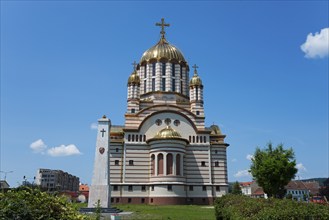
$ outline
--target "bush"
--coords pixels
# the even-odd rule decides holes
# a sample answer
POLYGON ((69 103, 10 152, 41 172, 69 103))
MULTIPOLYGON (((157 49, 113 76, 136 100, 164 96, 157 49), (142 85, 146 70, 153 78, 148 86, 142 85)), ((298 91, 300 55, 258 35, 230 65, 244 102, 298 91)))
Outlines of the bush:
POLYGON ((298 202, 286 199, 282 200, 276 199, 261 199, 251 198, 241 195, 227 195, 216 199, 215 204, 215 214, 217 220, 242 219, 269 219, 273 220, 298 219, 310 219, 314 220, 329 219, 329 206, 325 205, 312 204, 308 203, 298 202))
POLYGON ((45 220, 54 220, 59 219, 76 220, 85 219, 85 216, 82 215, 68 202, 66 197, 53 195, 46 192, 42 192, 38 189, 33 189, 26 187, 21 187, 16 189, 7 191, 6 193, 0 193, 0 219, 17 219, 32 220, 36 219, 45 220))

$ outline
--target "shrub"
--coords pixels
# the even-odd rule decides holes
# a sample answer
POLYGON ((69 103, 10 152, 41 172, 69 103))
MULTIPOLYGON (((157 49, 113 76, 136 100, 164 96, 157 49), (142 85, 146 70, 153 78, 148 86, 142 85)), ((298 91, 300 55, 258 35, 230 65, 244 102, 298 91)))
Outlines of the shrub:
POLYGON ((0 219, 17 219, 32 220, 36 219, 45 220, 54 220, 59 219, 76 220, 85 219, 85 216, 82 215, 68 202, 66 197, 58 196, 51 194, 46 193, 48 192, 42 192, 38 189, 33 189, 26 187, 21 187, 16 189, 7 191, 6 193, 0 193, 0 219))
POLYGON ((312 204, 308 203, 298 202, 286 199, 282 200, 276 199, 262 199, 250 198, 245 196, 239 195, 227 195, 216 199, 215 204, 215 214, 217 220, 242 219, 269 219, 273 220, 298 219, 309 219, 316 220, 329 219, 329 206, 325 205, 312 204))

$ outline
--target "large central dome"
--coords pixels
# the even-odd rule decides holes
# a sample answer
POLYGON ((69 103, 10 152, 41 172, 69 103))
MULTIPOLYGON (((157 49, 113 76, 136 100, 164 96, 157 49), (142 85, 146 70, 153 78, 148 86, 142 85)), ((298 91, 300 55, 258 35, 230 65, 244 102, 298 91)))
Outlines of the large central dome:
POLYGON ((168 43, 166 39, 164 38, 165 37, 161 38, 159 42, 155 45, 143 53, 140 63, 143 63, 144 61, 148 62, 152 59, 156 59, 158 61, 163 58, 170 60, 168 61, 175 60, 178 62, 186 62, 184 57, 182 53, 178 48, 173 45, 168 43))

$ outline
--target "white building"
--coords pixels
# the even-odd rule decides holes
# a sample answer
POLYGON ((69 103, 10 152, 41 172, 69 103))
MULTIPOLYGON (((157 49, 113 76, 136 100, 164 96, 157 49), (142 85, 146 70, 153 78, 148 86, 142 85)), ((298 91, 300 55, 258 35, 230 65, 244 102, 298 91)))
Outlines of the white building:
POLYGON ((35 184, 40 186, 40 187, 48 190, 49 191, 78 191, 79 189, 79 178, 61 170, 42 169, 38 169, 35 179, 35 184))
POLYGON ((110 203, 182 204, 212 204, 215 197, 222 196, 228 192, 227 166, 226 148, 230 145, 224 142, 224 136, 216 124, 205 128, 205 119, 203 91, 204 87, 195 64, 193 76, 189 76, 190 67, 183 54, 178 48, 167 41, 163 27, 168 26, 163 19, 161 23, 156 24, 161 27, 161 39, 153 46, 144 52, 140 60, 129 77, 127 85, 127 108, 124 125, 110 125, 110 121, 104 116, 99 122, 93 179, 90 191, 90 208, 99 198, 105 208, 110 203), (111 195, 111 201, 102 202, 111 195), (106 185, 109 180, 110 188, 109 193, 106 185), (105 159, 109 154, 109 160, 105 159))

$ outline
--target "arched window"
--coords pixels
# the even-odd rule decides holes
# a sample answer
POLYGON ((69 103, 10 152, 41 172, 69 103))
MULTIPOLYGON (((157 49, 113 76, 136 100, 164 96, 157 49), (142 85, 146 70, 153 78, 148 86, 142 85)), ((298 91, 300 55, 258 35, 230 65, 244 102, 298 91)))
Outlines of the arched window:
POLYGON ((138 142, 138 137, 140 136, 136 135, 136 142, 138 142))
POLYGON ((129 142, 131 137, 129 133, 128 138, 128 140, 129 142))
POLYGON ((152 154, 151 159, 151 175, 155 175, 155 156, 156 155, 152 154))
POLYGON ((136 141, 135 140, 135 135, 132 135, 132 142, 136 141))
POLYGON ((181 158, 180 154, 177 154, 176 157, 176 175, 181 175, 180 168, 181 162, 181 158))
POLYGON ((158 165, 158 175, 163 175, 163 154, 159 154, 158 157, 158 161, 157 159, 158 165))
POLYGON ((167 154, 167 175, 173 174, 173 155, 171 154, 167 154))

